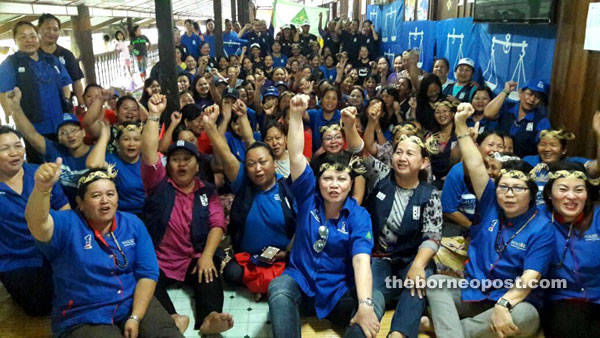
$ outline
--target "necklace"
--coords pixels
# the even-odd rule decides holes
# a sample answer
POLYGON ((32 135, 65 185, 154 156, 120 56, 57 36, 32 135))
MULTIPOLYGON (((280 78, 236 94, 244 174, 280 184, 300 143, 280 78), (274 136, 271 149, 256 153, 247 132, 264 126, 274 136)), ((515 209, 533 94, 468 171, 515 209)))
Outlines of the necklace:
MULTIPOLYGON (((560 261, 557 266, 559 268, 563 267, 564 259, 565 261, 566 254, 569 248, 569 244, 572 234, 572 233, 574 222, 571 222, 565 243, 565 245, 562 252, 560 261)), ((554 212, 552 212, 552 221, 554 225, 560 227, 555 221, 554 212)))

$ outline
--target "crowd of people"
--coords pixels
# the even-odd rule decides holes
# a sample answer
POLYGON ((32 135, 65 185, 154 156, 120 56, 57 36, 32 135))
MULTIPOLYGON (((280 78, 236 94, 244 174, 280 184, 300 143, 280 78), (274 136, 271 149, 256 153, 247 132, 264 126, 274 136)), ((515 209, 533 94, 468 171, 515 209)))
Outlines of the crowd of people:
MULTIPOLYGON (((207 20, 204 34, 197 23, 186 19, 184 33, 174 30, 180 110, 166 113, 167 101, 159 82, 160 64, 153 66, 139 97, 87 82, 71 51, 57 45, 61 21, 45 13, 36 25, 20 20, 12 31, 18 50, 0 65, 0 103, 17 127, 0 126, 0 229, 0 280, 15 302, 30 316, 51 314, 54 337, 183 337, 190 318, 177 312, 166 289, 179 282, 190 286, 194 292, 195 328, 201 335, 216 334, 234 327, 236 318, 223 311, 224 284, 247 289, 268 302, 273 337, 301 337, 301 317, 314 316, 345 328, 345 337, 377 337, 385 310, 394 310, 388 337, 417 337, 420 332, 433 332, 439 337, 532 337, 542 328, 546 337, 579 337, 592 335, 600 325, 600 263, 594 258, 600 247, 600 209, 595 207, 599 172, 597 160, 567 156, 567 145, 576 135, 551 126, 547 116, 548 84, 535 78, 520 88, 509 81, 498 96, 474 79, 476 63, 465 57, 451 70, 447 59, 436 58, 432 74, 418 68, 419 50, 410 49, 395 57, 392 65, 379 52, 379 37, 370 21, 319 18, 319 38, 310 33, 310 23, 283 26, 277 34, 261 19, 244 26, 225 20, 224 51, 216 51, 210 43, 215 21, 207 20), (445 236, 464 236, 469 249, 462 269, 452 274, 434 261, 445 236), (544 290, 534 287, 544 280, 565 279, 563 287, 544 290), (484 281, 514 281, 486 288, 484 281), (391 278, 407 282, 404 287, 389 284, 391 278), (467 282, 465 287, 451 287, 452 282, 467 282), (515 91, 520 101, 506 100, 515 91)), ((138 28, 127 46, 123 32, 117 32, 118 45, 129 68, 132 54, 145 75, 147 39, 138 28)), ((600 111, 590 123, 600 144, 600 111)))

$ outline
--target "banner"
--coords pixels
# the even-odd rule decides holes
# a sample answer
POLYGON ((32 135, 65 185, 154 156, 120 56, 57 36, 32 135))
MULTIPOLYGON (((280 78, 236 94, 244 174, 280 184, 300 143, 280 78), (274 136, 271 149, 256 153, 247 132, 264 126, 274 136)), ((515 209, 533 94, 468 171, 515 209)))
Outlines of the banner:
POLYGON ((294 24, 299 30, 303 22, 309 21, 310 25, 310 33, 319 36, 318 28, 319 20, 319 13, 323 13, 324 20, 329 16, 329 9, 317 7, 309 7, 304 5, 291 2, 284 0, 276 0, 273 10, 274 13, 273 18, 273 25, 276 31, 286 24, 294 24))
POLYGON ((436 57, 445 57, 449 62, 449 69, 448 78, 455 80, 454 71, 458 62, 461 58, 468 57, 476 61, 478 58, 478 39, 473 39, 475 27, 472 18, 468 17, 469 18, 450 19, 437 22, 436 45, 436 57))
POLYGON ((382 22, 382 7, 378 5, 368 5, 367 8, 366 16, 368 20, 372 21, 374 30, 380 34, 381 34, 382 22))
POLYGON ((397 1, 386 5, 382 7, 381 14, 381 24, 382 26, 380 31, 381 43, 391 43, 396 42, 399 38, 401 31, 404 5, 403 1, 397 1))
POLYGON ((400 41, 401 50, 406 50, 415 48, 419 49, 420 53, 418 67, 428 72, 432 72, 434 54, 436 41, 436 22, 430 21, 414 21, 412 22, 406 22, 402 24, 402 29, 400 41))
MULTIPOLYGON (((517 88, 521 88, 531 79, 541 79, 550 84, 555 43, 556 27, 549 25, 529 25, 525 26, 513 25, 498 25, 478 24, 478 37, 480 44, 477 62, 478 66, 481 70, 482 81, 497 94, 501 92, 506 81, 514 81, 518 84, 517 88)), ((517 89, 508 96, 509 100, 517 101, 519 97, 517 89)))

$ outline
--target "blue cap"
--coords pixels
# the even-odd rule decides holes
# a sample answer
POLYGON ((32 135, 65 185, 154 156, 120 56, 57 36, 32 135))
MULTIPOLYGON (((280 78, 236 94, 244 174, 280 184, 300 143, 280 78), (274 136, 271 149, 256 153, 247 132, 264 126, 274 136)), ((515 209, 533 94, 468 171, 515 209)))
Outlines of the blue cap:
POLYGON ((239 99, 239 94, 238 90, 234 88, 229 87, 225 89, 224 89, 222 93, 222 98, 229 97, 236 99, 236 100, 239 99))
POLYGON ((63 125, 71 123, 71 124, 75 124, 79 126, 81 126, 81 124, 79 120, 75 114, 64 113, 62 119, 58 124, 56 131, 58 134, 58 131, 63 125))
POLYGON ((549 88, 548 86, 543 80, 539 79, 531 79, 525 86, 520 89, 528 89, 534 92, 537 92, 543 94, 546 98, 548 95, 549 88))
POLYGON ((263 99, 264 98, 271 96, 274 96, 279 97, 279 90, 276 88, 272 86, 271 86, 269 87, 268 87, 263 95, 263 99))
POLYGON ((192 154, 197 158, 200 156, 197 147, 192 143, 188 142, 184 140, 178 140, 178 141, 170 145, 167 152, 167 158, 172 155, 173 152, 179 149, 183 149, 186 150, 192 154))
POLYGON ((274 83, 274 87, 284 86, 286 89, 287 91, 289 88, 288 84, 284 81, 279 81, 274 83))

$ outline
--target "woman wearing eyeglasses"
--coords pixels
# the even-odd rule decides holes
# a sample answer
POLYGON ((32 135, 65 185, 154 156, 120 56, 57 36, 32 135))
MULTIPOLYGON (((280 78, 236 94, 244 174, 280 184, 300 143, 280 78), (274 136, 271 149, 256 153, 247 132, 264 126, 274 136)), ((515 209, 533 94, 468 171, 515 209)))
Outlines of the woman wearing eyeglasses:
POLYGON ((431 308, 433 323, 437 337, 506 337, 510 336, 531 337, 538 329, 539 323, 538 309, 541 304, 541 289, 530 289, 532 284, 539 281, 546 274, 548 266, 553 257, 553 240, 551 226, 547 217, 540 214, 535 205, 537 186, 528 174, 532 167, 521 161, 511 161, 504 163, 500 176, 494 181, 490 180, 480 153, 470 135, 465 121, 475 112, 469 103, 462 103, 458 108, 455 118, 456 132, 463 159, 476 197, 479 202, 481 221, 477 224, 470 226, 471 240, 468 253, 469 260, 466 266, 466 280, 440 275, 431 276, 432 281, 428 281, 427 297, 431 308), (456 283, 465 287, 460 289, 456 283), (487 288, 481 286, 487 282, 487 288), (437 283, 436 288, 430 283, 437 283))
MULTIPOLYGON (((359 206, 349 195, 355 173, 365 173, 359 159, 352 159, 342 154, 327 155, 319 168, 319 172, 314 173, 302 154, 303 148, 302 116, 308 107, 308 96, 298 94, 290 101, 290 126, 288 134, 288 147, 291 168, 292 190, 298 204, 296 235, 288 266, 282 275, 269 284, 269 307, 274 337, 301 337, 300 315, 316 315, 320 319, 326 318, 335 324, 347 327, 345 337, 375 337, 379 329, 379 321, 383 315, 384 305, 383 297, 379 291, 373 290, 370 257, 373 246, 370 217, 365 209, 359 206)), ((344 115, 352 113, 345 110, 344 115)))
POLYGON ((152 242, 141 220, 130 214, 117 211, 118 196, 114 180, 116 173, 112 168, 91 170, 80 177, 78 184, 78 210, 60 211, 49 210, 53 185, 60 177, 62 161, 60 157, 55 163, 45 163, 35 172, 35 184, 27 204, 25 215, 29 229, 36 240, 39 248, 52 264, 54 290, 52 321, 53 337, 60 337, 182 337, 170 316, 153 296, 158 276, 158 265, 152 242))
MULTIPOLYGON (((551 227, 555 240, 554 249, 556 258, 549 268, 548 278, 566 280, 566 287, 548 290, 542 320, 545 336, 567 338, 583 337, 595 335, 600 327, 600 262, 597 255, 600 250, 600 209, 593 204, 597 190, 592 188, 592 184, 597 185, 599 181, 589 179, 583 165, 567 161, 550 164, 549 180, 546 184, 543 195, 546 207, 541 209, 552 221, 551 227)), ((600 128, 600 113, 595 113, 593 126, 598 139, 600 128)))

